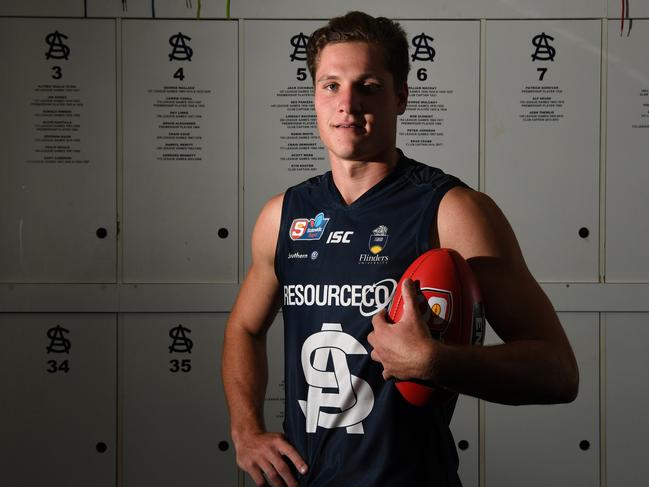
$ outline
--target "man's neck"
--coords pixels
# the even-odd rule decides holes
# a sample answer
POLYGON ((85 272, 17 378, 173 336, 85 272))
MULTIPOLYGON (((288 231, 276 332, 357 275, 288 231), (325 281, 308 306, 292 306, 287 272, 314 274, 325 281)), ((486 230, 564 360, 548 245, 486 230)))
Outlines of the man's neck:
POLYGON ((398 163, 399 158, 399 154, 396 149, 386 160, 373 162, 342 160, 330 155, 330 159, 333 179, 336 186, 344 201, 347 205, 351 204, 391 173, 398 163))

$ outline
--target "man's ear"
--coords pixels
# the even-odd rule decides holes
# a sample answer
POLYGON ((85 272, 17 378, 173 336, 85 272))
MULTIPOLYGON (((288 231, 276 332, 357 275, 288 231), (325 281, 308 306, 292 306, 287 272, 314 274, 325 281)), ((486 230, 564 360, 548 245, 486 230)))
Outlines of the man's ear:
POLYGON ((404 82, 401 87, 397 92, 398 102, 398 114, 400 115, 404 113, 406 109, 407 105, 408 93, 408 87, 407 82, 404 82))

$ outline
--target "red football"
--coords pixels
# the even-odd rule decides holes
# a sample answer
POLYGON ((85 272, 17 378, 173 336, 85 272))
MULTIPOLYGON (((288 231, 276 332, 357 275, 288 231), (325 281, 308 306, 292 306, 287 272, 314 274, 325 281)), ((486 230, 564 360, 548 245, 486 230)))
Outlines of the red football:
MULTIPOLYGON (((403 281, 408 278, 419 282, 421 292, 420 299, 420 308, 434 338, 446 343, 470 345, 482 345, 484 337, 484 310, 478 285, 470 267, 464 258, 457 252, 451 249, 441 248, 427 251, 421 255, 406 269, 399 282, 388 314, 394 323, 398 323, 403 313, 403 299, 401 291, 403 281)), ((398 381, 395 384, 403 397, 413 405, 422 406, 432 401, 441 403, 455 397, 455 393, 440 389, 421 381, 398 381)))

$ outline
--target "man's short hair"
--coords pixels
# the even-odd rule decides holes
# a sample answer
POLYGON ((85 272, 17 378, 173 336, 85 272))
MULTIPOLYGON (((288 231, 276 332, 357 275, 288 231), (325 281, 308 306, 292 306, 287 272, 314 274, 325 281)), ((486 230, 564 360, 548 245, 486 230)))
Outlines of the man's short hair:
POLYGON ((364 42, 378 46, 384 50, 386 66, 393 77, 396 91, 406 82, 410 68, 407 35, 399 23, 383 17, 373 17, 360 11, 352 11, 343 16, 333 18, 323 27, 318 29, 310 36, 307 47, 307 65, 314 83, 320 55, 325 46, 332 43, 353 42, 364 42))

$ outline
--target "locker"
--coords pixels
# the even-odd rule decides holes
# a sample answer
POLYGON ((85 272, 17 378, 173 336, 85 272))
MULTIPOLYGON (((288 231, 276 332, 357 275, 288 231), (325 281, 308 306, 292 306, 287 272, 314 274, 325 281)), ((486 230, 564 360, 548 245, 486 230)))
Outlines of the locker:
POLYGON ((212 485, 235 486, 237 477, 234 449, 229 434, 229 421, 220 374, 220 357, 227 314, 190 313, 186 314, 170 313, 158 314, 128 313, 120 315, 119 332, 119 382, 121 457, 122 468, 120 472, 122 487, 197 485, 212 485))
POLYGON ((646 439, 649 434, 649 424, 647 420, 647 410, 649 406, 649 387, 645 376, 649 368, 649 359, 647 351, 649 313, 606 313, 605 317, 606 323, 606 366, 605 370, 606 390, 606 429, 607 487, 624 487, 630 485, 640 485, 644 483, 648 473, 647 464, 649 449, 646 439))
POLYGON ((83 0, 61 0, 56 2, 52 2, 48 0, 5 0, 0 6, 0 15, 5 16, 62 17, 82 17, 84 14, 84 4, 83 0))
POLYGON ((322 22, 288 21, 247 21, 243 24, 244 106, 244 220, 245 264, 249 265, 251 232, 260 210, 269 198, 304 180, 329 170, 329 162, 325 151, 319 139, 313 107, 313 85, 306 67, 306 43, 311 32, 320 26, 322 22))
POLYGON ((606 282, 649 282, 649 263, 646 258, 646 250, 649 245, 649 221, 647 214, 649 199, 646 188, 649 183, 649 109, 649 60, 646 54, 646 47, 649 42, 649 20, 634 20, 629 35, 620 35, 620 23, 611 19, 608 24, 607 136, 606 187, 606 282))
POLYGON ((3 151, 0 157, 0 262, 0 282, 116 282, 116 148, 115 23, 111 20, 90 20, 1 18, 0 23, 0 52, 5 62, 5 71, 0 80, 0 95, 4 107, 0 120, 0 130, 3 134, 3 151))
POLYGON ((215 21, 164 21, 124 20, 123 25, 123 120, 124 161, 123 178, 123 281, 128 282, 155 282, 224 283, 237 281, 238 201, 237 25, 233 22, 215 21))
POLYGON ((154 12, 154 4, 148 0, 126 0, 118 2, 108 2, 101 0, 85 0, 86 10, 87 17, 106 17, 129 18, 145 18, 152 17, 154 12))
POLYGON ((408 34, 411 57, 411 69, 408 80, 409 92, 408 106, 405 113, 399 117, 397 145, 409 157, 439 168, 458 177, 473 188, 478 189, 479 163, 479 141, 480 23, 475 21, 403 21, 402 26, 408 34))
POLYGON ((385 16, 391 18, 442 18, 446 19, 453 18, 545 18, 602 17, 606 16, 606 0, 577 0, 570 2, 559 0, 546 0, 542 3, 531 0, 515 0, 504 2, 500 0, 445 0, 437 1, 433 4, 416 0, 404 0, 398 3, 387 0, 367 0, 355 1, 352 5, 341 0, 319 3, 303 2, 299 0, 287 0, 278 5, 261 0, 249 0, 245 2, 232 2, 232 13, 233 17, 252 18, 327 18, 344 14, 351 10, 363 10, 374 16, 385 16))
POLYGON ((116 437, 116 320, 115 314, 0 314, 0 331, 7 346, 0 356, 0 377, 5 388, 0 404, 0 430, 2 434, 2 453, 0 457, 3 485, 14 487, 114 487, 116 481, 115 464, 117 444, 116 437))
POLYGON ((486 104, 485 189, 499 204, 512 224, 533 274, 540 281, 563 282, 567 281, 598 282, 599 208, 600 21, 595 20, 577 21, 488 21, 486 29, 486 104))
POLYGON ((479 481, 480 442, 479 431, 479 402, 477 399, 460 394, 451 423, 451 430, 453 434, 459 458, 459 467, 458 471, 463 487, 479 487, 479 481))
POLYGON ((155 5, 155 16, 159 18, 180 18, 201 19, 224 18, 228 17, 228 6, 229 2, 204 2, 188 0, 189 1, 167 0, 156 0, 155 5))
MULTIPOLYGON (((635 2, 637 1, 630 2, 626 1, 624 5, 624 15, 626 18, 624 29, 625 33, 629 27, 629 19, 636 19, 649 16, 649 5, 645 2, 635 2)), ((608 18, 613 20, 617 25, 618 29, 618 34, 619 36, 620 26, 619 19, 621 19, 623 12, 622 2, 615 0, 608 0, 608 18)), ((637 20, 633 20, 633 24, 637 22, 637 20)))
POLYGON ((268 368, 268 382, 264 407, 264 417, 267 430, 274 432, 283 432, 283 426, 285 402, 284 395, 284 347, 283 322, 281 313, 279 313, 273 323, 268 333, 267 340, 268 368))
MULTIPOLYGON (((485 403, 485 423, 486 487, 515 487, 520 485, 545 487, 549 485, 565 487, 591 487, 599 484, 599 331, 598 313, 560 313, 560 317, 576 356, 580 373, 579 395, 573 403, 563 405, 525 406, 517 407, 485 403)), ((494 332, 489 328, 488 344, 497 343, 494 332)))

